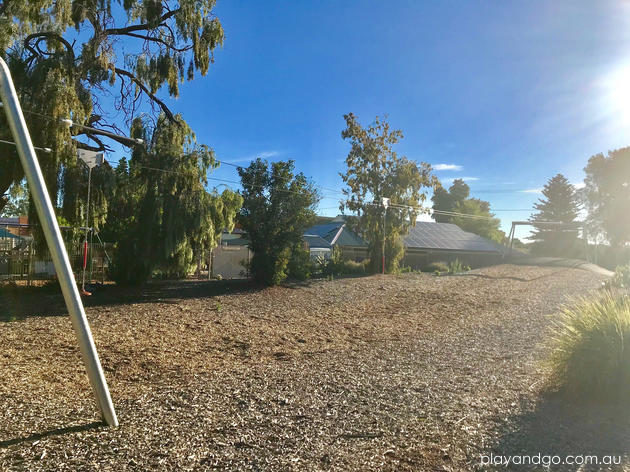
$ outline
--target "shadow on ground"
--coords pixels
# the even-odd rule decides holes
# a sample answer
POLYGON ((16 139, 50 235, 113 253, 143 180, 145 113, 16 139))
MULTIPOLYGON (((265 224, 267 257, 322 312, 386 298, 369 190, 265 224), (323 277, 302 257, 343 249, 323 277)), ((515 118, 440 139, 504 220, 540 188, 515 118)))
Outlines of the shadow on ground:
MULTIPOLYGON (((499 429, 497 442, 483 454, 487 456, 491 453, 495 456, 524 456, 533 457, 541 454, 541 461, 544 456, 558 456, 563 460, 568 456, 596 456, 599 461, 604 461, 608 455, 611 464, 594 465, 591 458, 583 458, 592 461, 590 465, 565 464, 551 466, 551 470, 565 471, 574 470, 586 471, 605 470, 621 471, 630 464, 630 409, 626 406, 599 404, 569 404, 557 394, 547 394, 539 401, 536 406, 515 417, 508 419, 507 425, 499 429)), ((542 466, 512 464, 508 466, 484 466, 480 470, 548 470, 542 466)))
MULTIPOLYGON (((247 280, 202 281, 184 280, 180 281, 156 281, 140 287, 121 287, 114 285, 102 285, 94 287, 92 296, 82 298, 86 308, 98 306, 111 306, 135 303, 153 303, 157 302, 166 303, 179 299, 200 298, 209 298, 228 294, 251 293, 262 289, 263 287, 247 280)), ((0 322, 13 321, 35 316, 56 316, 68 314, 59 287, 20 287, 0 286, 0 322)))
POLYGON ((28 436, 1 441, 0 442, 0 449, 9 447, 10 446, 27 442, 37 441, 51 437, 86 431, 93 429, 107 427, 101 422, 93 422, 88 424, 59 428, 39 433, 35 433, 28 436))

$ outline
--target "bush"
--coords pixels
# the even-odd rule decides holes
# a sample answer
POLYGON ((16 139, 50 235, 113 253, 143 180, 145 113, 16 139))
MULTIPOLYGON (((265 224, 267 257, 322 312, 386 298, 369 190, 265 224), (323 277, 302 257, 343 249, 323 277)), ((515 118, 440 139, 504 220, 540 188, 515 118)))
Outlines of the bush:
POLYGON ((433 262, 429 264, 424 268, 421 270, 424 272, 448 272, 449 270, 449 266, 444 262, 438 261, 440 262, 433 262))
POLYGON ((608 288, 630 288, 630 264, 623 266, 617 266, 615 273, 612 278, 605 282, 605 286, 608 288))
POLYGON ((289 278, 295 279, 303 281, 309 279, 313 271, 313 263, 310 257, 310 251, 301 245, 297 245, 293 250, 289 259, 287 267, 287 274, 289 278))
POLYGON ((564 309, 555 328, 554 349, 551 359, 552 374, 551 385, 572 398, 588 400, 602 399, 613 400, 627 399, 630 389, 630 345, 624 342, 630 338, 630 299, 627 295, 621 296, 607 292, 599 298, 590 300, 582 299, 573 307, 564 309))
POLYGON ((350 275, 362 275, 366 273, 366 264, 362 262, 358 262, 351 260, 346 260, 341 263, 340 272, 341 274, 350 275))
POLYGON ((331 258, 323 263, 322 270, 322 275, 326 277, 342 275, 363 275, 367 273, 370 265, 370 260, 366 258, 363 262, 358 262, 351 260, 344 259, 340 250, 336 246, 331 253, 331 258))
POLYGON ((470 270, 470 267, 466 265, 463 265, 459 259, 456 259, 448 264, 448 272, 452 274, 464 272, 470 270))

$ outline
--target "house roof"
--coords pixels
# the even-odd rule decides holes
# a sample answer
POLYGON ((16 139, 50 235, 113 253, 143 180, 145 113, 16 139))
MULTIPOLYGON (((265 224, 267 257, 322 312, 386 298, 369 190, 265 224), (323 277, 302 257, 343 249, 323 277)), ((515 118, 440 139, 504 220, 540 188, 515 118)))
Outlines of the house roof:
POLYGON ((456 225, 449 223, 417 222, 415 226, 410 229, 409 233, 404 239, 405 246, 409 248, 420 249, 426 249, 452 251, 477 252, 488 252, 501 253, 505 251, 505 247, 492 241, 478 235, 464 231, 456 225))
POLYGON ((316 235, 308 234, 304 234, 303 237, 305 242, 308 244, 309 248, 330 248, 331 244, 326 240, 320 236, 316 235))
POLYGON ((306 230, 305 234, 318 236, 327 241, 330 245, 367 247, 367 243, 357 235, 346 227, 344 221, 333 221, 333 222, 316 225, 306 230))
POLYGON ((13 234, 7 230, 3 228, 0 228, 0 238, 17 239, 25 239, 17 235, 13 234))

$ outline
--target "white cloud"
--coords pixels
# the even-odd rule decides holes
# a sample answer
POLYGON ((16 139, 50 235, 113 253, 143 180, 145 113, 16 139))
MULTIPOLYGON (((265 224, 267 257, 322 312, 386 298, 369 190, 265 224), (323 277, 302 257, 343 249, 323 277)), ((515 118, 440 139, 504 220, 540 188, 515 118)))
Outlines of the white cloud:
POLYGON ((453 178, 441 179, 442 184, 443 183, 453 183, 454 180, 462 180, 470 182, 472 181, 476 181, 481 180, 477 177, 474 177, 465 176, 461 177, 453 178))
POLYGON ((543 189, 544 188, 533 188, 531 189, 527 189, 519 191, 522 193, 529 193, 538 194, 542 193, 543 189))
POLYGON ((265 159, 271 158, 282 154, 278 151, 266 151, 258 153, 248 156, 234 159, 224 160, 224 162, 229 163, 245 162, 249 162, 254 160, 258 158, 265 159))
POLYGON ((432 165, 434 171, 459 171, 463 170, 463 166, 454 164, 434 164, 436 165, 432 165))
POLYGON ((580 190, 578 189, 583 189, 585 187, 585 183, 583 182, 580 182, 572 184, 575 189, 580 190))

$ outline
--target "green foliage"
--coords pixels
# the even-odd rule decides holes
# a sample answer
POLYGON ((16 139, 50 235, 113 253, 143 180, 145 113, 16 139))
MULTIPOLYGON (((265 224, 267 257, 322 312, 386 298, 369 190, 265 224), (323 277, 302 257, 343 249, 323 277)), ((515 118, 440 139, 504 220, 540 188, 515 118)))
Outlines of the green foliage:
POLYGON ((471 270, 469 266, 463 264, 459 259, 455 259, 455 260, 450 262, 448 265, 448 272, 451 274, 455 274, 468 271, 471 270))
POLYGON ((347 188, 343 189, 346 198, 341 205, 342 210, 346 210, 359 215, 351 221, 354 230, 368 242, 371 263, 370 272, 379 272, 381 268, 383 245, 385 240, 386 265, 387 272, 395 271, 404 254, 402 238, 415 223, 419 213, 418 209, 427 196, 421 191, 423 187, 433 186, 435 179, 431 175, 430 165, 422 162, 419 168, 415 162, 400 156, 392 148, 404 136, 400 130, 392 130, 387 122, 377 117, 373 123, 364 129, 353 113, 344 115, 347 127, 342 132, 342 138, 350 142, 351 148, 346 160, 347 169, 345 174, 340 174, 347 188), (389 208, 385 217, 382 198, 389 198, 392 205, 403 205, 389 208))
POLYGON ((592 400, 601 399, 626 400, 630 392, 630 350, 627 345, 627 341, 630 337, 630 298, 626 296, 618 296, 606 291, 600 299, 582 299, 574 306, 563 310, 555 327, 553 352, 551 359, 552 375, 550 385, 560 390, 570 398, 575 399, 592 400))
POLYGON ((338 246, 334 246, 331 252, 331 257, 327 260, 321 260, 319 263, 322 275, 329 278, 334 278, 334 276, 351 275, 364 275, 369 272, 370 264, 369 258, 359 262, 345 258, 344 257, 341 250, 338 246))
POLYGON ((562 174, 558 174, 547 182, 542 192, 545 198, 540 200, 534 206, 538 212, 530 218, 535 229, 529 239, 535 241, 532 248, 536 254, 552 256, 572 256, 578 243, 577 230, 569 228, 557 228, 547 225, 536 225, 537 222, 551 221, 564 223, 568 226, 576 221, 580 209, 575 189, 562 174))
POLYGON ((241 197, 228 189, 219 195, 216 191, 210 193, 205 190, 208 170, 216 166, 214 152, 205 146, 195 145, 192 133, 184 122, 173 123, 161 115, 154 130, 150 130, 140 120, 136 120, 132 129, 133 136, 144 139, 147 145, 135 149, 129 162, 121 161, 115 173, 117 181, 112 199, 115 210, 109 215, 107 227, 112 228, 111 239, 118 242, 111 276, 119 283, 135 284, 144 282, 155 272, 166 278, 177 278, 186 276, 196 262, 194 255, 204 258, 217 243, 223 228, 232 230, 235 216, 242 203, 241 197))
POLYGON ((314 267, 313 261, 311 259, 309 250, 305 248, 303 244, 299 244, 292 249, 287 268, 287 276, 290 278, 302 281, 309 279, 313 273, 314 267))
MULTIPOLYGON (((441 185, 437 186, 432 197, 433 207, 431 207, 435 210, 453 212, 457 204, 468 199, 470 192, 469 186, 461 179, 455 179, 448 190, 444 189, 441 185)), ((451 216, 433 213, 432 217, 436 222, 445 223, 450 223, 452 218, 451 216)))
POLYGON ((427 265, 423 270, 427 272, 438 272, 440 273, 449 271, 449 267, 447 263, 446 262, 436 261, 438 262, 433 262, 427 265))
POLYGON ((436 188, 432 198, 434 210, 453 212, 474 216, 477 218, 446 215, 435 213, 432 216, 436 222, 455 224, 465 231, 473 233, 502 244, 505 238, 505 233, 499 229, 501 221, 490 212, 490 206, 489 202, 474 198, 469 198, 470 190, 469 186, 461 179, 456 179, 448 190, 444 189, 441 185, 436 188))
MULTIPOLYGON (((64 167, 61 174, 62 183, 62 205, 60 213, 71 225, 86 227, 88 223, 87 217, 88 167, 82 162, 78 162, 77 165, 64 167)), ((93 169, 91 178, 89 226, 100 232, 106 221, 116 183, 116 176, 113 168, 107 162, 102 165, 93 169)))
POLYGON ((586 174, 584 191, 585 201, 588 210, 589 236, 594 240, 600 235, 613 246, 622 247, 630 241, 630 219, 628 215, 630 211, 630 146, 619 150, 609 151, 607 156, 600 154, 595 155, 590 158, 585 169, 586 174))
POLYGON ((351 260, 343 260, 336 262, 329 261, 325 266, 323 272, 325 276, 359 275, 365 275, 369 269, 370 261, 366 259, 365 261, 359 262, 351 260))
POLYGON ((456 216, 452 217, 451 222, 455 224, 465 231, 473 233, 501 244, 505 239, 505 233, 499 229, 500 225, 500 220, 490 213, 489 202, 473 198, 456 203, 455 207, 455 211, 462 214, 478 216, 475 218, 456 216))
POLYGON ((319 200, 319 196, 313 184, 301 173, 294 174, 294 161, 269 163, 259 158, 246 168, 239 168, 242 185, 243 204, 238 217, 242 227, 247 234, 253 254, 249 266, 252 277, 259 282, 271 285, 281 283, 288 275, 288 265, 293 253, 303 244, 302 238, 305 230, 311 225, 315 218, 315 206, 319 200))
MULTIPOLYGON (((213 50, 223 42, 224 34, 221 24, 213 13, 215 0, 144 1, 140 0, 11 0, 0 3, 0 53, 9 65, 23 109, 40 114, 24 114, 34 145, 50 147, 54 151, 49 154, 40 153, 40 164, 53 202, 58 201, 58 192, 71 196, 62 200, 71 206, 63 209, 73 224, 80 224, 81 204, 75 197, 81 194, 63 187, 72 181, 61 177, 84 173, 82 169, 77 169, 76 146, 103 150, 107 148, 98 132, 79 127, 70 128, 59 120, 71 118, 76 124, 99 128, 110 128, 126 134, 120 129, 141 111, 159 111, 175 122, 175 117, 164 101, 156 95, 166 89, 169 96, 178 97, 180 82, 194 78, 196 72, 206 74, 213 59, 213 50), (102 108, 116 113, 103 114, 102 108)), ((24 177, 15 149, 3 143, 0 147, 0 196, 24 177)), ((0 117, 0 139, 11 139, 3 112, 0 117)), ((104 215, 107 210, 98 199, 95 203, 95 213, 104 215)), ((0 212, 7 200, 0 199, 0 212)), ((31 207, 31 220, 37 220, 31 207)))
POLYGON ((616 267, 614 275, 610 279, 605 282, 605 287, 610 288, 619 288, 626 289, 630 288, 630 264, 622 266, 616 267))
POLYGON ((23 181, 12 184, 8 191, 4 206, 3 208, 0 202, 0 217, 15 217, 27 215, 29 207, 29 200, 27 187, 25 179, 23 181))

